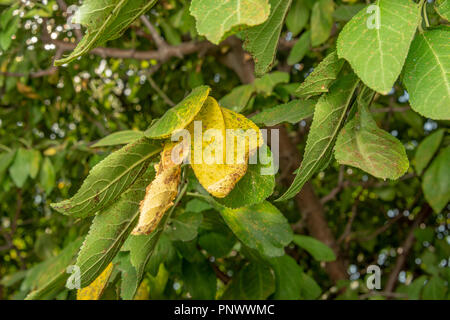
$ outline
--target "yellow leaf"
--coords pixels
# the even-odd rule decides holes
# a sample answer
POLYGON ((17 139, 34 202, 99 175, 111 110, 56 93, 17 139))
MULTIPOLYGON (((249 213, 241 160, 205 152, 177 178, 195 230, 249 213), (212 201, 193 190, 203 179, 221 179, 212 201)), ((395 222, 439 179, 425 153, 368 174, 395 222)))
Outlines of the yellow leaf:
POLYGON ((26 85, 18 81, 16 84, 17 90, 26 97, 30 99, 39 99, 40 97, 33 89, 33 88, 26 85))
POLYGON ((134 300, 149 300, 150 295, 150 291, 148 281, 147 279, 144 279, 139 286, 134 297, 134 300))
POLYGON ((248 165, 249 154, 255 151, 262 141, 259 129, 255 124, 243 116, 230 110, 221 108, 213 97, 208 97, 203 107, 188 128, 193 140, 192 144, 190 162, 194 172, 199 181, 206 190, 215 197, 222 198, 226 196, 234 187, 239 180, 245 175, 248 165), (253 145, 245 131, 249 129, 253 129, 255 139, 253 145), (237 138, 237 141, 244 141, 245 147, 239 143, 227 145, 227 141, 233 141, 237 138))
POLYGON ((146 194, 140 205, 140 214, 138 223, 132 232, 134 235, 149 234, 155 230, 167 210, 173 206, 173 202, 178 192, 178 186, 180 182, 181 164, 177 164, 172 161, 172 151, 176 145, 173 143, 169 143, 165 145, 164 149, 161 153, 161 158, 159 164, 155 165, 156 175, 154 180, 146 187, 146 194))
POLYGON ((113 269, 113 265, 111 262, 98 277, 88 286, 84 288, 78 290, 77 295, 77 300, 99 300, 103 293, 107 285, 113 269))

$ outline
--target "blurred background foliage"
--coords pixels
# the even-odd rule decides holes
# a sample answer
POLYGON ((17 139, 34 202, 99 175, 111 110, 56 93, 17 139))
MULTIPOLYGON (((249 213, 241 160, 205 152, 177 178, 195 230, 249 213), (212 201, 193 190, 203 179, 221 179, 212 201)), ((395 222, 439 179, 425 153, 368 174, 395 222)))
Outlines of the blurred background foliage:
MULTIPOLYGON (((111 57, 111 52, 96 51, 60 68, 51 67, 54 56, 60 54, 58 43, 77 43, 77 31, 68 25, 67 6, 79 2, 50 0, 32 1, 0 0, 0 299, 21 299, 62 262, 56 258, 68 245, 88 232, 90 218, 82 221, 61 215, 50 209, 49 204, 69 197, 76 192, 90 169, 114 149, 109 147, 91 148, 92 144, 111 133, 122 130, 145 130, 151 123, 198 85, 207 84, 212 88, 212 96, 218 99, 224 97, 243 106, 243 113, 249 115, 290 100, 296 88, 335 45, 336 37, 344 24, 365 5, 365 1, 335 1, 334 10, 323 9, 323 15, 311 14, 315 0, 294 0, 281 34, 276 67, 261 83, 260 89, 245 96, 245 74, 240 74, 232 59, 240 54, 247 63, 251 57, 235 48, 236 36, 218 46, 203 43, 196 31, 194 18, 188 14, 189 1, 162 0, 146 15, 169 48, 186 42, 201 43, 191 54, 173 55, 165 59, 140 59, 111 57), (332 19, 332 29, 323 31, 311 44, 299 42, 318 25, 332 19)), ((327 170, 316 175, 311 182, 317 196, 323 205, 327 223, 336 238, 340 259, 346 268, 347 279, 334 282, 325 269, 327 258, 319 257, 293 243, 286 248, 287 255, 274 261, 271 268, 259 264, 257 255, 240 243, 215 211, 200 201, 186 197, 178 209, 202 214, 202 220, 191 241, 164 238, 165 250, 154 264, 150 263, 137 297, 152 298, 302 298, 343 299, 388 298, 411 299, 446 299, 450 297, 448 286, 450 279, 450 213, 448 204, 439 213, 432 210, 424 197, 423 188, 434 188, 433 182, 448 185, 450 166, 446 158, 437 157, 449 146, 448 121, 432 121, 410 110, 407 92, 397 86, 386 96, 377 96, 372 109, 379 126, 398 138, 405 145, 411 165, 406 175, 398 181, 379 181, 356 169, 332 164, 327 170), (394 273, 395 287, 390 292, 370 293, 365 284, 367 265, 378 264, 382 271, 382 289, 394 273), (297 274, 291 262, 300 267, 304 291, 291 295, 276 291, 274 274, 289 280, 297 274), (252 287, 256 276, 264 278, 264 287, 255 295, 252 287), (433 184, 423 184, 424 178, 430 168, 433 184), (423 152, 417 157, 420 144, 423 152)), ((138 20, 120 38, 107 43, 106 47, 142 51, 159 51, 142 21, 138 20)), ((275 204, 287 218, 296 234, 309 234, 295 199, 275 204)), ((284 126, 299 152, 303 152, 310 119, 284 126)), ((113 276, 104 298, 117 299, 118 278, 113 276)), ((75 298, 74 291, 64 290, 52 296, 61 299, 75 298)), ((271 199, 276 199, 286 188, 280 181, 271 199)), ((439 16, 429 7, 429 19, 440 20, 439 16)))

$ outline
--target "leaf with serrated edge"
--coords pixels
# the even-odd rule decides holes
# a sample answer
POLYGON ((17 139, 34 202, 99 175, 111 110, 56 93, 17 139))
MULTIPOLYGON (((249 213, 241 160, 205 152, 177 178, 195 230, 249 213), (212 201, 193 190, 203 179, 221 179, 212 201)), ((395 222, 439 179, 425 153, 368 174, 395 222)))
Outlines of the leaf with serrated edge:
POLYGON ((87 32, 70 55, 62 59, 55 61, 55 66, 59 66, 68 63, 85 54, 94 48, 108 41, 119 37, 128 27, 132 23, 154 5, 158 1, 154 0, 85 0, 83 4, 79 9, 75 15, 75 22, 83 25, 87 27, 87 32))
POLYGON ((331 52, 314 70, 299 87, 296 91, 296 96, 300 97, 304 97, 307 99, 312 96, 319 95, 323 93, 328 92, 330 86, 337 78, 341 70, 344 63, 344 60, 338 58, 336 51, 331 52))
POLYGON ((269 109, 265 109, 261 112, 250 118, 254 123, 267 126, 273 126, 284 122, 288 122, 292 124, 295 124, 306 118, 311 117, 314 113, 314 109, 317 102, 316 100, 306 100, 296 99, 298 100, 293 100, 285 104, 279 105, 269 109))
POLYGON ((145 197, 145 190, 155 176, 155 171, 151 165, 147 170, 115 203, 99 212, 94 219, 92 223, 89 231, 79 252, 76 265, 80 267, 80 272, 81 288, 92 282, 112 260, 119 250, 125 240, 129 235, 132 229, 137 221, 139 213, 140 201, 145 197))
POLYGON ((201 86, 194 89, 190 94, 174 107, 170 109, 153 125, 145 131, 145 136, 149 138, 158 139, 167 138, 174 132, 185 128, 191 122, 201 109, 210 91, 209 86, 201 86))
POLYGON ((270 0, 271 12, 267 21, 260 25, 248 29, 243 32, 245 41, 244 45, 244 49, 248 51, 253 57, 255 62, 255 72, 257 76, 261 76, 272 68, 276 53, 278 42, 283 25, 284 20, 291 4, 291 0, 270 0))
POLYGON ((307 141, 304 157, 300 167, 292 184, 285 194, 280 197, 277 201, 287 200, 293 197, 300 191, 303 186, 318 170, 322 169, 328 163, 333 146, 339 131, 344 122, 347 111, 356 88, 359 81, 353 73, 342 77, 334 83, 329 92, 321 97, 316 105, 313 120, 307 141))
POLYGON ((368 106, 374 94, 372 90, 365 89, 360 95, 368 95, 367 104, 358 99, 358 110, 353 119, 348 122, 340 132, 335 145, 335 157, 339 164, 356 167, 378 178, 387 179, 396 179, 403 175, 409 167, 409 163, 404 146, 401 142, 389 133, 379 128, 369 111, 368 106))
POLYGON ((195 17, 197 30, 199 34, 203 35, 210 41, 215 44, 219 44, 223 39, 232 34, 247 27, 258 25, 267 20, 270 12, 270 6, 267 0, 217 0, 213 1, 207 0, 192 0, 190 7, 190 13, 195 17))
POLYGON ((77 300, 99 300, 101 297, 107 285, 113 269, 113 265, 114 264, 110 263, 97 278, 88 286, 77 291, 77 300))
POLYGON ((64 214, 83 218, 92 215, 97 211, 112 203, 115 199, 133 183, 146 168, 149 159, 158 154, 161 149, 160 144, 146 138, 142 138, 137 141, 127 145, 115 152, 99 163, 92 169, 80 188, 76 194, 70 199, 50 205, 56 210, 64 214))
POLYGON ((417 112, 424 116, 437 120, 450 120, 450 60, 449 49, 450 29, 437 29, 418 34, 412 44, 405 66, 403 81, 410 96, 411 107, 417 112))
POLYGON ((363 82, 372 89, 382 94, 386 94, 391 90, 403 67, 412 40, 416 31, 420 18, 420 12, 417 4, 409 0, 378 0, 375 4, 379 11, 379 29, 376 25, 376 11, 368 13, 366 9, 362 10, 349 21, 339 35, 337 46, 338 56, 347 60, 363 82))
POLYGON ((109 135, 101 139, 91 146, 92 148, 99 147, 112 146, 131 143, 138 139, 143 137, 144 133, 142 131, 130 130, 125 130, 117 132, 116 132, 109 135))

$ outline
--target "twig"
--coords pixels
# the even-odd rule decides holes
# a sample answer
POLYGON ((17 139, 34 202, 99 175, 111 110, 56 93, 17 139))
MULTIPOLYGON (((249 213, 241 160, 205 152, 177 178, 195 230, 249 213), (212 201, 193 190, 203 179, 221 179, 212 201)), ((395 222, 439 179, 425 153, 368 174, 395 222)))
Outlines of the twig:
POLYGON ((151 86, 160 96, 168 105, 172 107, 176 105, 175 104, 162 90, 155 82, 151 76, 148 76, 148 80, 151 86))

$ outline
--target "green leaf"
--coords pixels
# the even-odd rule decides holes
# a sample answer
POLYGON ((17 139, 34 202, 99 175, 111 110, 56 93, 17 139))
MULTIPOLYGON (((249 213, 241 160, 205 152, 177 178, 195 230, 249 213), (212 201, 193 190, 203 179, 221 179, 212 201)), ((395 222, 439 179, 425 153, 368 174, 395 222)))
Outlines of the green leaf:
POLYGON ((10 151, 12 152, 4 153, 0 154, 0 185, 2 181, 4 173, 5 173, 9 166, 12 162, 16 153, 15 151, 10 151))
POLYGON ((212 208, 212 206, 208 203, 198 199, 192 199, 194 200, 190 200, 186 205, 185 209, 186 211, 195 212, 202 212, 204 211, 212 208))
POLYGON ((301 295, 304 299, 309 300, 317 299, 320 295, 322 291, 320 287, 313 278, 312 278, 305 273, 302 273, 299 281, 301 282, 301 295))
POLYGON ((256 164, 249 163, 246 174, 241 178, 230 193, 225 198, 213 198, 219 203, 230 208, 237 208, 245 206, 249 206, 255 204, 260 203, 270 196, 273 192, 275 185, 275 177, 274 175, 276 171, 275 165, 270 149, 264 144, 259 151, 259 154, 266 154, 267 163, 265 164, 261 161, 261 157, 259 156, 256 164))
POLYGON ((147 167, 149 159, 161 151, 161 145, 146 138, 142 138, 137 141, 123 147, 119 150, 113 153, 95 166, 91 171, 76 194, 70 199, 50 205, 56 210, 64 214, 82 218, 92 215, 97 211, 112 203, 116 198, 132 184, 147 167))
POLYGON ((221 232, 207 232, 199 236, 198 243, 201 247, 207 251, 210 255, 216 257, 214 258, 219 258, 224 257, 229 254, 233 247, 235 243, 235 239, 233 235, 226 234, 221 232))
POLYGON ((232 110, 235 112, 239 113, 244 110, 255 91, 254 84, 246 84, 248 85, 243 85, 233 88, 231 92, 226 95, 219 100, 219 106, 227 108, 232 110))
POLYGON ((285 254, 280 257, 270 259, 270 262, 275 274, 276 285, 276 289, 273 298, 279 300, 297 300, 301 298, 302 283, 301 281, 303 272, 300 267, 292 257, 285 254))
POLYGON ((344 63, 344 60, 338 58, 336 51, 331 52, 314 70, 299 87, 296 92, 296 96, 300 97, 304 97, 307 99, 312 96, 319 95, 323 93, 327 92, 332 83, 336 80, 341 70, 344 63))
POLYGON ((366 7, 366 5, 361 3, 355 3, 357 4, 349 5, 339 5, 336 9, 333 14, 334 19, 337 21, 341 21, 346 22, 350 20, 359 12, 366 7))
POLYGON ((130 252, 119 252, 114 260, 117 264, 117 268, 121 273, 120 297, 124 300, 132 300, 134 297, 138 288, 139 283, 138 281, 136 269, 134 267, 131 263, 130 258, 130 252))
POLYGON ((202 222, 203 216, 201 213, 191 212, 185 212, 181 214, 170 220, 166 232, 172 240, 188 241, 192 240, 197 237, 198 228, 202 222))
POLYGON ((43 162, 40 174, 40 184, 44 190, 47 196, 48 195, 49 195, 54 188, 56 184, 56 181, 55 170, 50 158, 46 157, 45 158, 43 162))
POLYGON ((248 27, 258 25, 266 21, 270 12, 270 6, 267 0, 218 0, 214 1, 206 0, 192 0, 190 7, 190 14, 195 17, 196 21, 197 30, 200 35, 204 35, 208 40, 215 44, 219 44, 224 39, 230 35, 248 27))
POLYGON ((424 288, 422 294, 422 298, 425 300, 442 300, 446 298, 447 287, 444 280, 436 276, 433 276, 427 283, 424 288))
POLYGON ((440 16, 448 21, 450 21, 450 1, 448 0, 436 0, 435 3, 435 9, 436 11, 440 16))
POLYGON ((417 278, 410 284, 407 286, 397 288, 397 292, 402 293, 406 293, 408 297, 409 300, 419 300, 420 298, 421 292, 427 279, 427 276, 423 275, 417 278))
POLYGON ((253 122, 259 125, 269 126, 273 126, 284 122, 288 122, 292 124, 296 124, 302 120, 312 116, 314 113, 315 104, 318 102, 315 100, 304 100, 296 99, 298 100, 293 100, 288 103, 276 106, 272 108, 263 110, 263 111, 250 118, 253 122))
POLYGON ((335 157, 339 164, 356 167, 378 178, 385 179, 396 179, 403 175, 409 167, 409 163, 404 146, 401 142, 389 133, 379 128, 368 109, 368 105, 371 101, 374 94, 373 90, 363 90, 361 96, 366 95, 367 97, 367 103, 363 101, 366 98, 358 99, 357 105, 358 110, 353 119, 348 122, 340 132, 335 145, 335 157))
POLYGON ((264 202, 251 206, 236 209, 222 208, 220 212, 223 218, 227 224, 234 233, 243 243, 249 247, 257 250, 264 255, 271 257, 280 256, 284 254, 284 248, 292 239, 292 231, 286 219, 277 208, 265 200, 264 202))
POLYGON ((329 38, 333 24, 334 0, 318 0, 314 5, 312 9, 311 18, 311 43, 313 47, 318 46, 323 43, 329 38))
POLYGON ((418 174, 421 175, 423 171, 428 165, 431 160, 437 151, 443 139, 445 131, 443 128, 434 132, 428 136, 421 142, 417 148, 414 158, 415 163, 415 167, 418 174))
POLYGON ((22 188, 24 185, 30 173, 31 164, 33 155, 31 150, 26 149, 22 148, 19 148, 16 153, 15 158, 13 164, 9 168, 9 172, 12 179, 15 184, 18 188, 22 188))
POLYGON ((293 65, 301 61, 309 50, 310 46, 311 33, 308 29, 308 31, 304 32, 297 42, 295 44, 291 50, 287 59, 288 66, 289 65, 293 65))
POLYGON ((221 298, 226 300, 230 299, 239 300, 263 300, 268 298, 275 290, 275 280, 271 270, 268 266, 262 263, 251 262, 251 263, 245 265, 240 271, 238 275, 234 277, 221 298))
POLYGON ((147 170, 116 202, 99 212, 93 220, 89 231, 80 250, 77 260, 77 264, 80 268, 81 286, 84 287, 88 285, 97 278, 113 259, 130 233, 136 222, 140 211, 140 201, 144 198, 147 185, 154 179, 155 171, 151 165, 147 170))
POLYGON ((442 150, 434 160, 426 171, 423 176, 422 187, 425 198, 435 212, 439 213, 445 208, 450 200, 450 146, 442 150))
POLYGON ((347 111, 356 88, 359 81, 353 73, 342 77, 331 86, 330 92, 322 96, 316 104, 313 120, 307 140, 305 152, 302 163, 290 188, 277 201, 287 200, 295 196, 301 189, 306 182, 319 170, 329 163, 330 156, 338 133, 344 122, 347 111))
POLYGON ((288 83, 290 78, 289 73, 285 72, 277 71, 275 71, 268 74, 266 74, 260 78, 255 79, 254 84, 255 89, 258 93, 267 95, 271 95, 272 94, 275 87, 280 84, 284 83, 288 83))
POLYGON ((450 120, 450 60, 448 57, 448 40, 450 37, 450 30, 446 29, 437 29, 439 30, 426 31, 417 35, 412 44, 405 66, 403 81, 410 96, 411 107, 417 112, 426 117, 438 120, 450 120))
POLYGON ((74 23, 85 25, 87 32, 70 55, 62 59, 55 61, 55 66, 59 66, 68 63, 85 54, 95 47, 102 45, 109 40, 115 39, 121 36, 128 27, 132 23, 154 5, 158 1, 154 0, 85 0, 75 15, 74 23))
POLYGON ((356 73, 367 86, 374 90, 386 95, 392 88, 402 69, 412 40, 416 31, 420 18, 420 10, 415 2, 408 0, 378 0, 374 11, 362 10, 347 23, 339 35, 337 43, 337 51, 340 58, 344 58, 349 62, 356 73), (377 25, 377 15, 379 11, 379 25, 377 25))
POLYGON ((201 109, 210 91, 209 86, 201 86, 194 89, 190 94, 174 107, 170 109, 153 125, 145 131, 145 136, 149 138, 160 139, 169 137, 174 131, 184 129, 188 124, 192 122, 194 118, 201 109))
POLYGON ((214 271, 207 260, 203 260, 200 262, 191 263, 185 260, 183 262, 183 279, 186 290, 190 295, 194 299, 206 300, 210 300, 215 298, 216 290, 216 276, 214 271))
POLYGON ((101 139, 91 146, 93 148, 99 147, 112 146, 131 143, 143 137, 144 133, 140 131, 130 130, 124 130, 122 131, 116 132, 109 135, 101 139))
POLYGON ((255 72, 257 76, 261 76, 269 71, 273 66, 277 48, 278 42, 281 32, 283 26, 283 22, 290 6, 292 0, 270 0, 271 12, 267 21, 260 25, 248 29, 243 32, 245 41, 244 44, 244 49, 252 55, 255 62, 255 72))
POLYGON ((306 25, 308 21, 310 15, 310 11, 305 0, 293 0, 290 8, 286 18, 286 25, 288 29, 294 37, 298 35, 303 29, 306 25))
POLYGON ((336 260, 336 257, 332 249, 323 243, 319 241, 312 237, 301 235, 294 235, 293 242, 297 245, 305 250, 312 255, 315 260, 320 261, 324 261, 328 262, 336 260))

